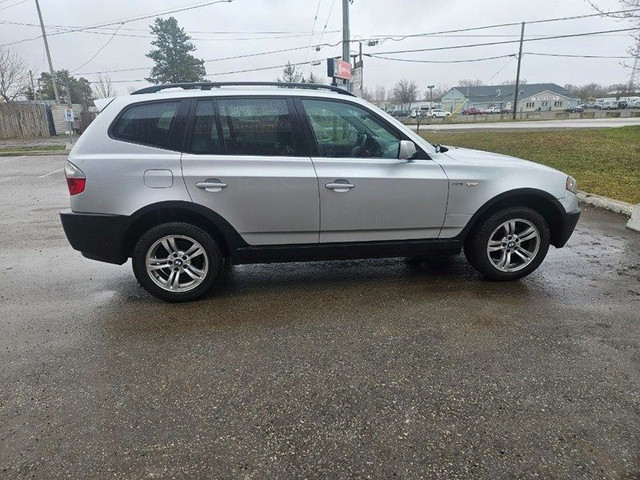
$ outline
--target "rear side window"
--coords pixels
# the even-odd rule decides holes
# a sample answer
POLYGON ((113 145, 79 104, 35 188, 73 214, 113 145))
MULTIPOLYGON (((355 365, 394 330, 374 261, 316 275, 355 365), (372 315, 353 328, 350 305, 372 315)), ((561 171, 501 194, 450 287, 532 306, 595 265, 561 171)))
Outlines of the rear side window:
POLYGON ((190 142, 190 152, 196 154, 221 154, 221 144, 217 129, 215 114, 214 105, 212 100, 201 100, 197 102, 192 134, 190 142))
POLYGON ((168 148, 170 131, 174 123, 179 102, 158 102, 156 103, 135 105, 128 108, 119 118, 112 131, 112 135, 115 139, 140 144, 161 148, 168 148))
POLYGON ((227 154, 232 155, 289 156, 295 156, 297 152, 295 135, 286 98, 261 99, 257 98, 243 98, 239 99, 217 99, 221 125, 227 154))

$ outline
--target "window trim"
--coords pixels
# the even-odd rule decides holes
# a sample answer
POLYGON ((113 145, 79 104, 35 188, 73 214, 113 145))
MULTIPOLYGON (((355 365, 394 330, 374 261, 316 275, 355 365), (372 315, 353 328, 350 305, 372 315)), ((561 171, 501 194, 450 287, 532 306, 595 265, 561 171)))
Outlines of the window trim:
MULTIPOLYGON (((303 128, 304 137, 310 157, 333 159, 343 157, 320 157, 316 137, 302 101, 307 99, 312 100, 318 100, 345 104, 363 109, 378 120, 384 127, 389 129, 399 137, 399 141, 406 140, 414 142, 401 130, 364 105, 341 98, 330 98, 319 96, 294 96, 293 98, 296 109, 297 115, 303 128)), ((416 144, 417 151, 421 154, 412 160, 431 160, 427 152, 418 144, 416 144)), ((374 157, 361 157, 360 160, 391 160, 374 157)))
POLYGON ((129 104, 123 108, 113 120, 110 125, 107 132, 110 139, 120 142, 154 148, 167 151, 182 152, 182 143, 180 140, 185 130, 185 125, 186 113, 188 101, 178 98, 167 98, 133 103, 129 104), (155 145, 118 138, 115 134, 115 129, 117 125, 126 112, 133 108, 157 103, 177 103, 174 120, 169 130, 166 147, 162 147, 155 145))
POLYGON ((185 138, 181 151, 189 155, 202 156, 252 157, 280 157, 287 158, 310 157, 308 147, 305 141, 305 136, 300 124, 293 100, 290 96, 286 95, 241 95, 209 96, 204 96, 190 97, 189 99, 192 103, 189 110, 185 138), (274 99, 285 100, 294 136, 295 146, 297 150, 296 155, 253 155, 229 153, 227 147, 225 138, 223 134, 219 107, 219 100, 257 100, 274 99), (213 101, 216 126, 220 140, 221 146, 221 153, 217 154, 198 154, 190 151, 190 144, 193 133, 193 128, 195 124, 195 116, 196 106, 198 101, 213 101))

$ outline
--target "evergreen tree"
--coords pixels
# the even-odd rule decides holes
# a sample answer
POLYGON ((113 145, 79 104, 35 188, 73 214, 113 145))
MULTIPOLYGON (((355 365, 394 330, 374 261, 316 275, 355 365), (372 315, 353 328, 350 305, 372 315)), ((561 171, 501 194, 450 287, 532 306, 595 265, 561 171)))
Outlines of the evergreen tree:
MULTIPOLYGON (((67 103, 69 96, 69 89, 72 103, 88 104, 92 101, 93 93, 90 82, 84 77, 77 78, 71 75, 68 70, 59 70, 55 72, 56 83, 58 87, 62 102, 67 103)), ((54 91, 50 73, 46 72, 42 72, 38 81, 38 99, 55 99, 54 91)), ((35 99, 30 87, 27 92, 27 98, 35 99)))
POLYGON ((146 55, 154 61, 155 65, 152 69, 150 75, 146 80, 154 84, 167 83, 194 82, 203 81, 206 74, 203 60, 196 58, 189 53, 195 51, 196 47, 190 41, 191 37, 185 33, 183 29, 178 26, 178 22, 173 16, 167 19, 157 18, 151 28, 151 33, 157 37, 150 43, 156 48, 146 55))

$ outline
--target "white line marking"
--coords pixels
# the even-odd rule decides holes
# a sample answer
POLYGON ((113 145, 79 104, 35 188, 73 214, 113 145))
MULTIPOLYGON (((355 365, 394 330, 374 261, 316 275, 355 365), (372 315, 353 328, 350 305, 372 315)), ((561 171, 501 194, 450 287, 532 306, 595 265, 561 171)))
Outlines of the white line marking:
POLYGON ((18 157, 13 157, 6 159, 0 161, 0 164, 8 162, 13 160, 17 160, 23 158, 25 158, 25 156, 20 156, 18 157))
POLYGON ((56 173, 61 172, 65 169, 63 168, 62 168, 37 177, 39 178, 43 178, 56 173))

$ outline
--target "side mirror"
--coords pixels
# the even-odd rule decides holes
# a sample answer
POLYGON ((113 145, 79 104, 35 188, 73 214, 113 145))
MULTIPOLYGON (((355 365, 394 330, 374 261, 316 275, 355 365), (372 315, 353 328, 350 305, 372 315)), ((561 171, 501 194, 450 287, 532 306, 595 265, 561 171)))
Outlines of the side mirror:
POLYGON ((405 140, 401 140, 400 143, 398 159, 407 159, 409 160, 413 158, 417 152, 417 147, 413 141, 405 140))

